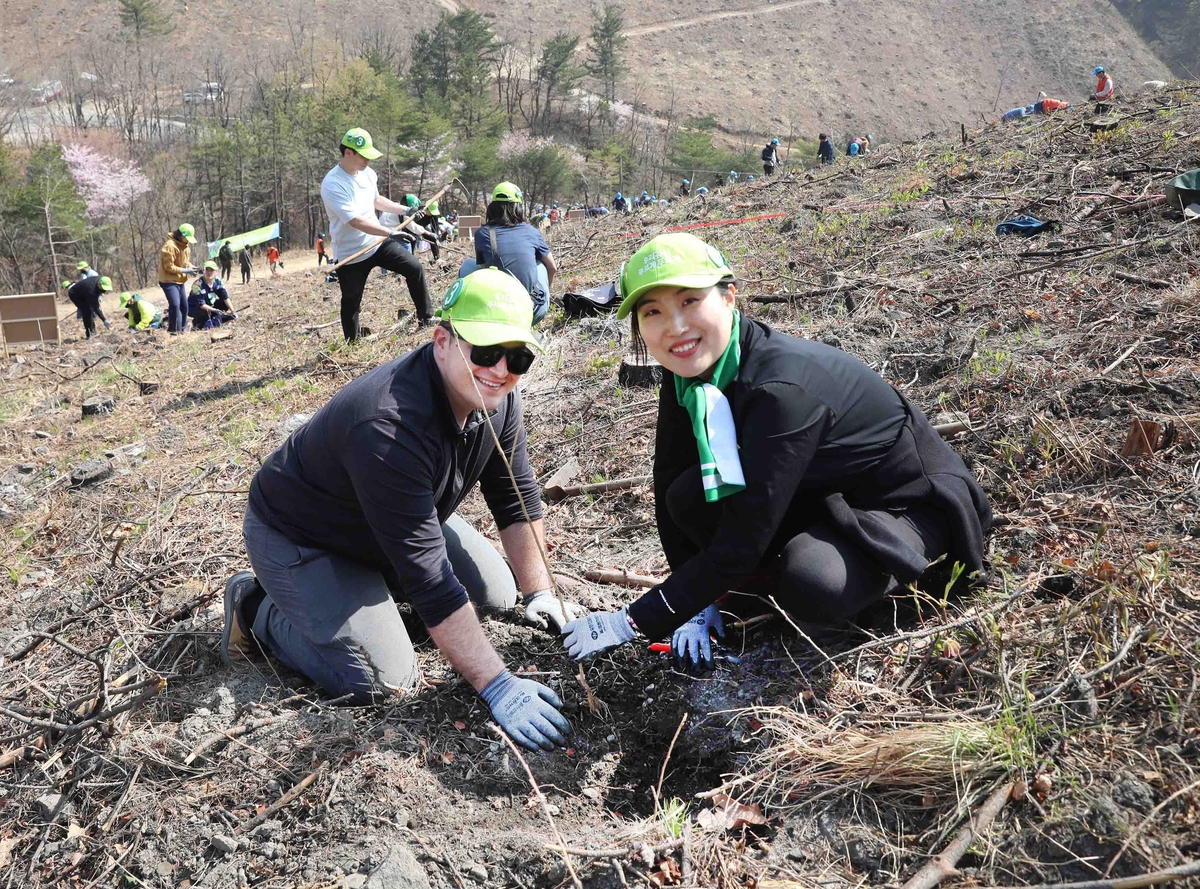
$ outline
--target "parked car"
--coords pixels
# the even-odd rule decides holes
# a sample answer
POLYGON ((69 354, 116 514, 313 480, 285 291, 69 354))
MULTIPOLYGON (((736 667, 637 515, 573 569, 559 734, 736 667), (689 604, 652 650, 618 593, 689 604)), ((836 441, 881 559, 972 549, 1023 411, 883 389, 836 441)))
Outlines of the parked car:
POLYGON ((38 85, 31 88, 33 95, 33 101, 35 105, 43 105, 61 95, 63 91, 63 85, 60 79, 52 81, 45 81, 38 85))

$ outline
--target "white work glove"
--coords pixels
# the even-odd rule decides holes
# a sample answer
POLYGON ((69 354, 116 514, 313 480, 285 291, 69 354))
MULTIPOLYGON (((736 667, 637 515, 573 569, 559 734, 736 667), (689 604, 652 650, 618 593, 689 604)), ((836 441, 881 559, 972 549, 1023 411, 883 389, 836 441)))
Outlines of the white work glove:
POLYGON ((719 638, 724 638, 723 619, 717 606, 713 603, 676 630, 672 638, 672 650, 677 664, 682 668, 709 669, 713 667, 712 645, 710 634, 713 630, 719 638))
POLYGON ((633 639, 635 634, 627 613, 627 606, 616 612, 596 611, 566 624, 561 631, 565 637, 564 646, 573 660, 580 661, 627 643, 633 639))
POLYGON ((182 273, 186 275, 192 275, 196 274, 198 270, 194 267, 185 267, 181 269, 182 273))
POLYGON ((566 737, 571 731, 569 722, 559 711, 563 705, 557 695, 548 687, 530 679, 515 676, 505 668, 480 693, 497 723, 514 742, 530 750, 551 750, 566 743, 566 737))
POLYGON ((573 602, 558 598, 551 589, 541 589, 524 596, 525 621, 532 625, 547 631, 552 624, 554 632, 561 633, 564 626, 570 621, 580 618, 586 614, 586 609, 573 602))

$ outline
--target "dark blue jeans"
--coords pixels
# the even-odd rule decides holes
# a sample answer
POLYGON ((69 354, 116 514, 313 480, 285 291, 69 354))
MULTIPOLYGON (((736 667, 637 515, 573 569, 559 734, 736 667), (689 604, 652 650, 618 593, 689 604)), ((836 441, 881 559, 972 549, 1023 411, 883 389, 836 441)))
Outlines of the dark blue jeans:
POLYGON ((167 313, 168 329, 172 333, 185 331, 187 323, 187 299, 183 283, 177 283, 159 282, 167 299, 168 307, 167 313))

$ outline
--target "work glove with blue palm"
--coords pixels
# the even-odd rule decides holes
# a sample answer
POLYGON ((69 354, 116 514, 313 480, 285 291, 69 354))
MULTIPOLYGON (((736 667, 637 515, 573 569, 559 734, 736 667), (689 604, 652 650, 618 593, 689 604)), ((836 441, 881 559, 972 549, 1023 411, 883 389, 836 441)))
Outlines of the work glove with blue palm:
POLYGON ((581 661, 629 642, 635 637, 635 631, 627 614, 627 607, 615 612, 595 611, 568 623, 562 629, 564 645, 573 661, 581 661))
POLYGON ((563 705, 558 696, 548 687, 530 679, 518 677, 505 668, 480 693, 498 725, 516 743, 530 750, 551 750, 566 743, 566 737, 571 731, 569 721, 559 712, 563 705))
POLYGON ((676 630, 672 638, 672 650, 676 663, 683 669, 711 669, 714 663, 713 658, 711 635, 714 631, 719 638, 724 638, 724 630, 723 619, 717 606, 713 603, 676 630))

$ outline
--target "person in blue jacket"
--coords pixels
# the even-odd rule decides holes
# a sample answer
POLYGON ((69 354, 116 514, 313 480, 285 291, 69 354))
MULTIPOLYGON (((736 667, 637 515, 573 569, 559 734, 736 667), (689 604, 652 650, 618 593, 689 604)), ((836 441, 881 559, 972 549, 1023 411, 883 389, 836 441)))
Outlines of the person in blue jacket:
POLYGON ((834 154, 834 147, 828 134, 824 133, 819 133, 819 143, 817 155, 818 161, 822 164, 833 164, 835 159, 834 154))
POLYGON ((193 329, 206 329, 220 326, 224 323, 236 319, 226 287, 217 275, 217 264, 211 260, 204 263, 203 274, 193 284, 187 300, 188 315, 192 320, 193 329))

